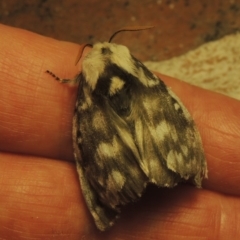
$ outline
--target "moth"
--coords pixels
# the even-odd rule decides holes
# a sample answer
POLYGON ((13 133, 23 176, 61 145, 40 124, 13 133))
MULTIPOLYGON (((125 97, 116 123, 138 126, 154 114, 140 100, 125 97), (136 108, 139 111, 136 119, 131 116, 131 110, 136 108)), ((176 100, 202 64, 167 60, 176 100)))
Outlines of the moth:
POLYGON ((118 217, 122 206, 139 199, 148 184, 154 184, 160 187, 173 187, 180 182, 190 180, 196 187, 201 187, 202 178, 207 177, 207 166, 199 133, 191 116, 188 111, 176 95, 154 74, 135 58, 125 46, 111 43, 112 38, 119 32, 145 29, 147 27, 134 29, 128 28, 119 30, 111 37, 109 42, 95 43, 82 61, 82 71, 73 79, 61 79, 51 72, 46 71, 61 83, 78 84, 78 90, 73 122, 73 148, 82 191, 87 205, 98 229, 103 231, 112 226, 118 217))

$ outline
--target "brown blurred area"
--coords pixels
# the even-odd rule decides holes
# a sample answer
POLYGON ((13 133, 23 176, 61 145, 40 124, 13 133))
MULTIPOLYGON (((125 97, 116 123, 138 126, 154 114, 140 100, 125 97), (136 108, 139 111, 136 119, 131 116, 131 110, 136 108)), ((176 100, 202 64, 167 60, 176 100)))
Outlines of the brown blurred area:
POLYGON ((177 56, 197 47, 202 44, 210 41, 218 39, 225 35, 236 32, 240 29, 240 0, 154 0, 122 0, 108 1, 86 0, 70 0, 66 1, 58 0, 40 0, 36 1, 24 0, 20 1, 12 0, 1 0, 0 5, 0 22, 4 24, 26 29, 40 34, 66 41, 71 41, 77 43, 94 43, 98 41, 107 41, 112 34, 117 30, 125 26, 137 26, 154 25, 155 28, 139 32, 128 32, 119 34, 114 40, 114 42, 126 45, 136 57, 143 61, 149 60, 156 61, 162 60, 177 56))

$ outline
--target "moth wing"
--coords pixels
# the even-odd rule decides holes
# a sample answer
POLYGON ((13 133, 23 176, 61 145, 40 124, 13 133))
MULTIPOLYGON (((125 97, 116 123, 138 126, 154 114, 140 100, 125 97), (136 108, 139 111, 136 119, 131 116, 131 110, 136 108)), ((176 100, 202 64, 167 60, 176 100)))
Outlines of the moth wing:
POLYGON ((202 146, 200 135, 191 116, 188 111, 175 94, 158 78, 153 74, 140 62, 133 58, 135 65, 139 70, 136 72, 144 73, 139 75, 140 82, 145 83, 134 89, 137 95, 134 97, 142 100, 137 102, 131 107, 135 110, 132 117, 134 122, 135 129, 133 134, 136 140, 136 144, 140 152, 142 164, 148 171, 149 181, 155 183, 159 186, 173 186, 183 179, 191 179, 196 186, 201 187, 202 178, 207 175, 207 168, 202 146))
POLYGON ((124 134, 119 134, 122 140, 122 144, 129 148, 135 153, 137 148, 137 153, 134 158, 139 162, 139 165, 148 178, 147 182, 151 182, 161 186, 175 186, 179 181, 191 179, 196 186, 200 187, 202 178, 207 174, 206 163, 203 152, 201 138, 192 118, 188 111, 174 93, 156 76, 152 73, 138 60, 131 56, 130 66, 131 72, 124 69, 117 65, 112 73, 108 78, 111 79, 110 90, 109 105, 107 109, 111 110, 109 116, 112 121, 113 129, 125 129, 124 134), (133 139, 134 144, 129 144, 129 139, 133 139), (126 133, 131 136, 128 138, 124 137, 126 133), (125 127, 121 126, 120 122, 124 122, 125 127), (123 83, 119 86, 119 82, 123 83))
POLYGON ((114 224, 114 222, 118 216, 118 211, 113 211, 110 209, 108 209, 99 202, 98 196, 95 191, 91 186, 88 181, 83 169, 78 160, 77 162, 77 169, 79 176, 80 183, 82 191, 85 201, 98 229, 102 231, 104 231, 110 227, 114 224))
POLYGON ((76 104, 76 110, 79 114, 75 114, 74 119, 73 126, 75 126, 73 130, 75 155, 81 186, 85 200, 99 230, 105 230, 110 227, 118 216, 120 210, 119 207, 135 200, 139 198, 146 186, 148 178, 139 165, 139 153, 128 125, 115 113, 109 105, 109 101, 104 98, 97 100, 93 98, 89 99, 89 91, 88 86, 84 79, 80 82, 78 102, 76 104), (95 149, 91 148, 95 145, 95 149))

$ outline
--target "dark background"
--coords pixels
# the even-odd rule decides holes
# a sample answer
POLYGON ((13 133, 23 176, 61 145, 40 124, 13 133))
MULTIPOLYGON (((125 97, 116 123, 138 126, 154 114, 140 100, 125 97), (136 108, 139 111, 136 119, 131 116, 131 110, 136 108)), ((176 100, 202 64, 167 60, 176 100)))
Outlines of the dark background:
POLYGON ((107 41, 112 33, 125 26, 136 26, 155 25, 154 29, 137 32, 131 32, 123 33, 117 36, 113 41, 128 46, 132 53, 141 60, 161 60, 182 54, 206 42, 218 39, 227 34, 233 33, 240 29, 240 0, 142 0, 120 0, 108 1, 86 0, 35 0, 37 1, 25 0, 20 1, 14 0, 0 0, 0 22, 9 25, 25 29, 61 40, 70 41, 77 43, 94 43, 98 41, 107 41))

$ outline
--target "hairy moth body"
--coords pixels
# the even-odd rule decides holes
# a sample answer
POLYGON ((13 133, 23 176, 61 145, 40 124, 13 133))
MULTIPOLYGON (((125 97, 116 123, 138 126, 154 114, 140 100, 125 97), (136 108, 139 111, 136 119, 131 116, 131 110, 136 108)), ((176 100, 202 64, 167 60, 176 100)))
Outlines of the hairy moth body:
MULTIPOLYGON (((92 49, 84 58, 82 62, 82 71, 72 80, 56 78, 61 82, 65 83, 72 82, 79 84, 73 123, 73 133, 74 153, 82 190, 88 207, 98 228, 103 231, 112 226, 120 211, 121 206, 139 199, 148 183, 153 183, 160 187, 172 187, 185 180, 191 180, 197 187, 201 187, 202 178, 207 176, 207 168, 199 133, 188 111, 174 93, 155 75, 146 68, 142 63, 132 56, 126 46, 105 42, 95 44, 92 49)), ((48 71, 51 75, 56 76, 48 71)))

